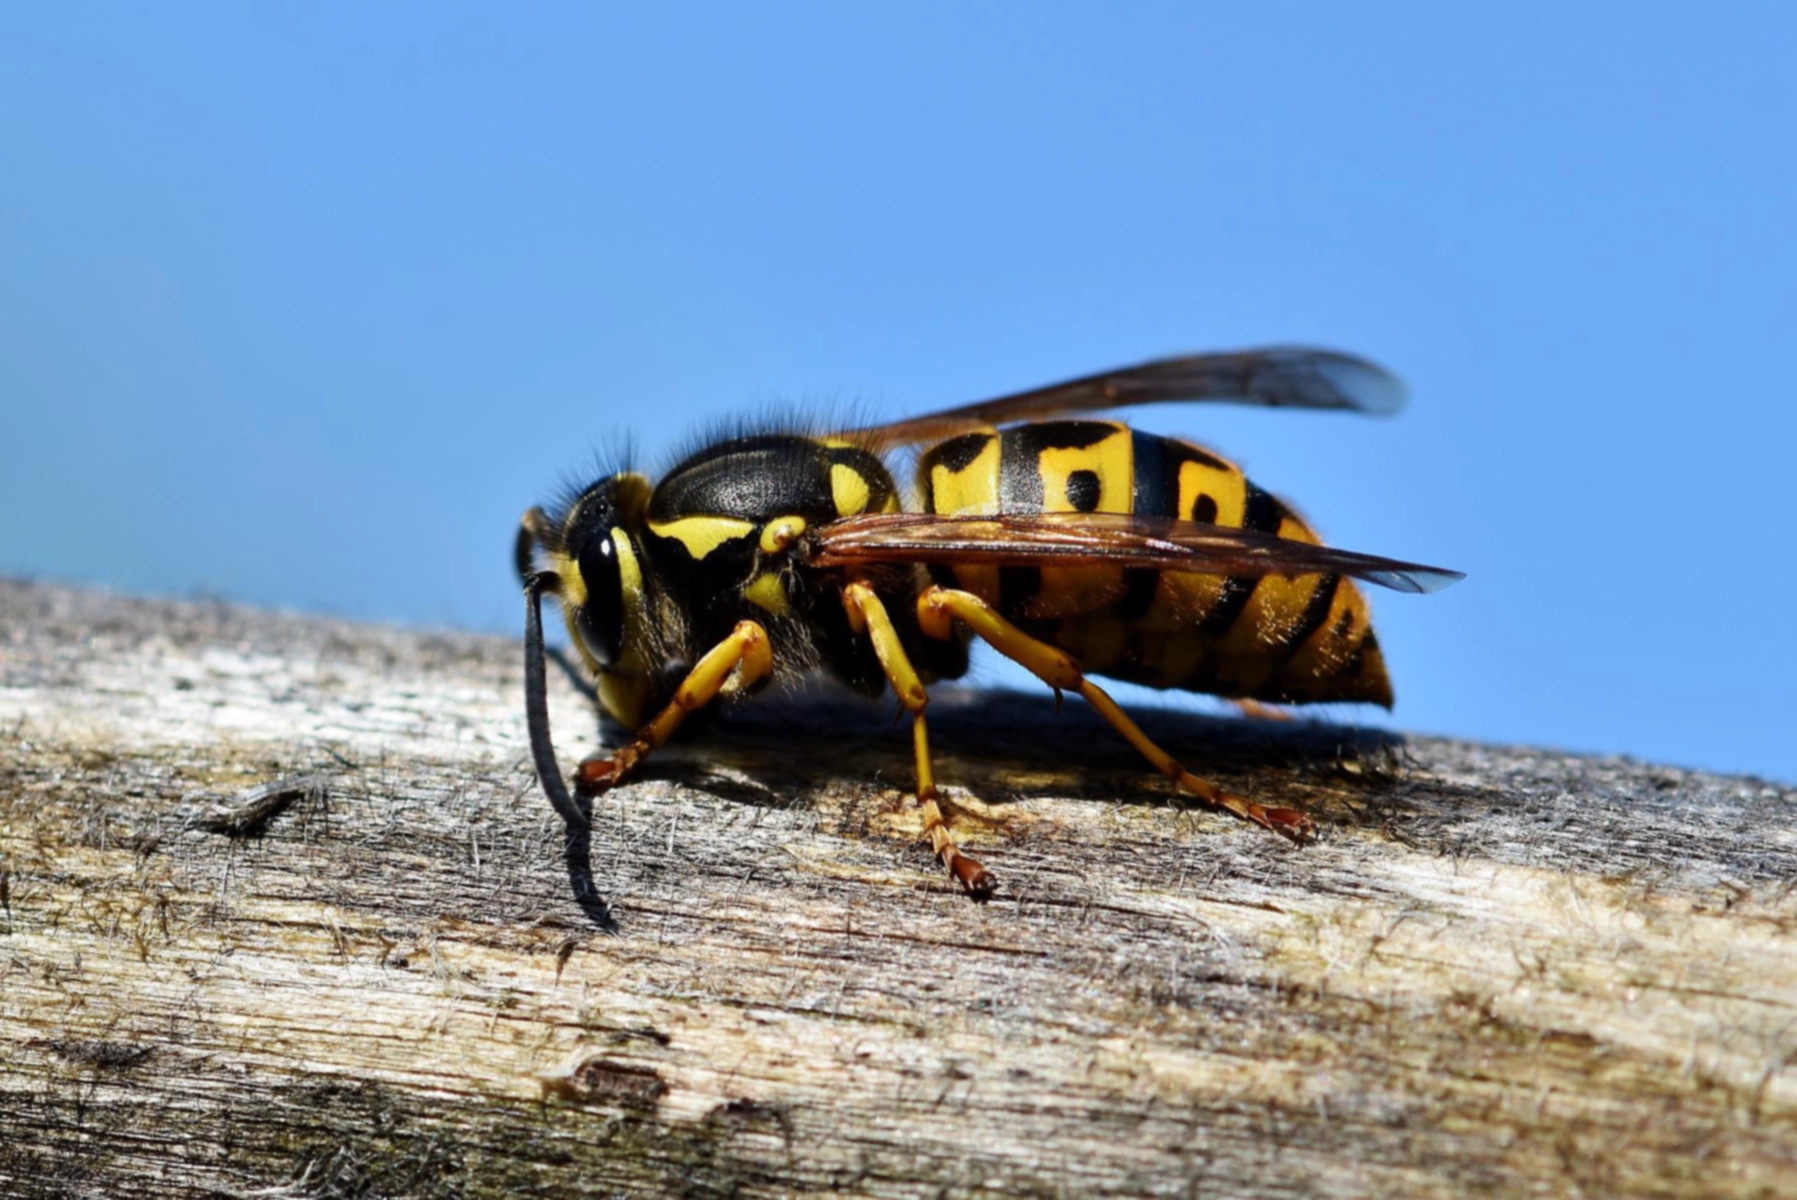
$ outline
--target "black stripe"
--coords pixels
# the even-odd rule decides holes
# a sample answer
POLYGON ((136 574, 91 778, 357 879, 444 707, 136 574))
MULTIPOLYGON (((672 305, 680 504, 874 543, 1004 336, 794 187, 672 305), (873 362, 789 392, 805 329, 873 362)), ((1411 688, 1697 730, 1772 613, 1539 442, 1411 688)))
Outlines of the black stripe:
POLYGON ((1173 518, 1178 516, 1177 464, 1169 460, 1167 453, 1168 443, 1166 439, 1138 431, 1132 431, 1133 482, 1132 495, 1132 512, 1140 515, 1173 518))
POLYGON ((999 609, 1005 617, 1015 623, 1024 619, 1024 610, 1040 593, 1043 581, 1040 568, 1024 566, 1001 566, 999 570, 999 609))
POLYGON ((1177 689, 1212 695, 1224 695, 1216 673, 1217 662, 1212 658, 1206 657, 1185 677, 1171 686, 1177 689))
POLYGON ((1228 577, 1224 582, 1218 599, 1198 622, 1197 629, 1202 633, 1218 637, 1224 635, 1241 617, 1260 581, 1260 577, 1228 577))
POLYGON ((1243 528, 1247 530, 1277 535, 1283 522, 1289 511, 1282 502, 1250 481, 1244 480, 1246 492, 1245 497, 1243 528))
POLYGON ((1027 426, 1005 432, 1001 438, 1001 452, 998 507, 1000 512, 1017 513, 1041 513, 1044 507, 1043 484, 1038 451, 1033 444, 1040 439, 1026 436, 1033 427, 1027 426))
POLYGON ((923 458, 923 470, 926 475, 934 466, 939 465, 952 474, 962 472, 975 461, 995 435, 988 433, 977 432, 959 436, 940 443, 929 451, 923 458))
MULTIPOLYGON (((1219 599, 1200 621, 1199 627, 1202 631, 1220 637, 1226 634, 1241 617, 1262 577, 1231 577, 1226 580, 1219 599)), ((1277 534, 1286 513, 1284 506, 1274 497, 1244 478, 1245 496, 1243 528, 1254 531, 1277 534)))
POLYGON ((1366 656, 1369 651, 1378 649, 1378 643, 1373 631, 1369 628, 1346 662, 1336 674, 1344 678, 1353 678, 1359 675, 1363 670, 1366 656))
POLYGON ((1001 434, 1000 512, 1039 513, 1045 509, 1042 482, 1041 457, 1044 451, 1086 449, 1118 434, 1120 427, 1114 423, 1095 421, 1047 421, 1026 424, 1006 430, 1001 434))
MULTIPOLYGON (((837 519, 830 479, 830 451, 819 442, 794 435, 771 435, 737 439, 708 448, 680 465, 653 489, 648 514, 651 520, 666 521, 694 515, 720 515, 761 522, 783 515, 801 515, 811 522, 837 519)), ((884 474, 884 468, 869 456, 872 473, 884 474)))
POLYGON ((1032 457, 1039 456, 1044 450, 1064 450, 1088 448, 1118 433, 1121 428, 1115 423, 1099 421, 1065 420, 1035 422, 1013 427, 1002 434, 1008 451, 1013 446, 1032 457))
MULTIPOLYGON (((1197 523, 1214 524, 1219 510, 1215 497, 1202 493, 1195 497, 1190 513, 1179 511, 1179 483, 1182 466, 1190 461, 1220 472, 1237 473, 1228 463, 1189 443, 1135 431, 1132 436, 1134 467, 1133 512, 1148 515, 1187 519, 1197 523)), ((1271 501, 1283 515, 1283 505, 1244 479, 1248 499, 1252 501, 1256 493, 1263 497, 1262 506, 1271 501)))
MULTIPOLYGON (((867 486, 868 496, 863 512, 874 513, 881 512, 894 494, 890 473, 877 457, 857 447, 831 447, 829 453, 831 464, 844 466, 855 472, 867 486)), ((832 478, 832 494, 834 503, 834 487, 832 478)))
POLYGON ((1112 615, 1126 622, 1134 621, 1146 615, 1153 603, 1157 594, 1160 577, 1160 571, 1146 568, 1130 568, 1122 571, 1126 590, 1113 607, 1112 615))
MULTIPOLYGON (((1260 581, 1260 577, 1229 577, 1225 581, 1218 600, 1198 623, 1199 631, 1218 637, 1225 635, 1241 617, 1260 581)), ((1277 534, 1287 511, 1279 500, 1244 478, 1245 496, 1243 527, 1250 530, 1277 534)))
POLYGON ((1288 660, 1298 653, 1305 641, 1319 629, 1328 618, 1341 583, 1341 575, 1327 574, 1319 578, 1300 618, 1284 636, 1278 657, 1288 660))
POLYGON ((1167 443, 1168 448, 1167 457, 1172 466, 1172 475, 1177 478, 1179 464, 1185 462, 1195 462, 1216 470, 1233 473, 1235 469, 1231 465, 1191 443, 1174 439, 1160 439, 1167 443))

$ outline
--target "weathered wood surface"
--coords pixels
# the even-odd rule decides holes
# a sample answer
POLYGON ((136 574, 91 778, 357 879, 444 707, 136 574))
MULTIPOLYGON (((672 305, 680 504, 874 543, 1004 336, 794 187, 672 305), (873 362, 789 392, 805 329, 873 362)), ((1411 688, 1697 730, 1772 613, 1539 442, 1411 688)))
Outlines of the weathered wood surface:
MULTIPOLYGON (((1318 815, 1325 837, 1302 851, 1225 818, 1187 811, 1078 705, 1001 694, 942 698, 934 731, 965 839, 1002 879, 995 901, 976 906, 946 885, 899 808, 910 743, 883 711, 844 701, 752 704, 601 803, 592 843, 569 851, 527 765, 516 643, 0 582, 0 1193, 12 1196, 613 1194, 1080 1195, 1797 1194, 1797 792, 1758 781, 1447 741, 1161 714, 1145 722, 1203 774, 1318 815), (234 827, 220 806, 256 784, 310 774, 318 786, 271 798, 234 827)), ((568 760, 599 738, 591 708, 558 676, 552 712, 568 760)))

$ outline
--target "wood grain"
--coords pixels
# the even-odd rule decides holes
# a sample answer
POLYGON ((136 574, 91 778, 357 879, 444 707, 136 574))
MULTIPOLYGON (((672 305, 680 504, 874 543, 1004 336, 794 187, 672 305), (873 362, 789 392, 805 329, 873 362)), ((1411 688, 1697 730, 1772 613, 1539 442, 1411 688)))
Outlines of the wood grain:
MULTIPOLYGON (((0 581, 0 1192, 10 1196, 935 1195, 1797 1195, 1797 792, 1645 764, 1316 726, 1145 713, 1144 725, 1198 771, 1264 802, 1305 806, 1325 833, 1303 850, 1211 813, 1188 811, 1079 705, 1001 693, 942 693, 931 727, 960 837, 1001 879, 991 904, 971 904, 941 879, 902 803, 910 740, 887 709, 837 697, 757 700, 669 747, 642 779, 601 801, 591 838, 570 848, 533 781, 524 740, 519 647, 508 638, 421 632, 0 581)), ((551 712, 565 761, 599 744, 592 708, 557 674, 551 712)))

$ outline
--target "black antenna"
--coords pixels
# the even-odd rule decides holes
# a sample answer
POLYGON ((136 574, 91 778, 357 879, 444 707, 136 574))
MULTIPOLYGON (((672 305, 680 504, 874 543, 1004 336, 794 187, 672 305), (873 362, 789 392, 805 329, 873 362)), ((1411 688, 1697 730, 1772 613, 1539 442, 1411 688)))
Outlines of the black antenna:
POLYGON ((589 811, 569 793, 556 760, 550 734, 547 707, 545 653, 540 604, 544 593, 559 594, 562 582, 557 572, 543 571, 525 575, 526 621, 525 652, 525 700, 531 748, 537 772, 544 792, 571 832, 588 830, 591 824, 589 811))

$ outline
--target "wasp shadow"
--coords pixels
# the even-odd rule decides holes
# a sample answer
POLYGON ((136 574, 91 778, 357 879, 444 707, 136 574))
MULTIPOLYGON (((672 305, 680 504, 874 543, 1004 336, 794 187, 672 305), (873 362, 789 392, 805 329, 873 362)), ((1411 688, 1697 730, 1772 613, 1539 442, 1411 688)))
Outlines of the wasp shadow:
MULTIPOLYGON (((636 781, 661 780, 736 804, 773 808, 835 809, 845 828, 862 828, 872 795, 884 791, 908 794, 914 785, 911 722, 894 704, 827 689, 764 696, 698 713, 636 772, 636 781)), ((940 687, 932 691, 928 720, 938 783, 998 807, 1044 797, 1189 809, 1202 807, 1161 776, 1112 727, 1075 697, 1061 706, 1051 697, 1010 691, 940 687)), ((1394 732, 1307 719, 1271 720, 1206 714, 1146 706, 1130 710, 1142 730, 1195 774, 1263 803, 1302 808, 1323 826, 1392 830, 1414 810, 1402 780, 1405 739, 1394 732)), ((573 896, 589 920, 604 931, 618 928, 593 876, 591 835, 572 830, 565 852, 573 896)), ((618 732, 608 720, 605 745, 618 745, 618 732)))
MULTIPOLYGON (((824 792, 912 787, 912 741, 909 718, 894 719, 895 706, 838 692, 808 692, 728 706, 699 730, 686 731, 646 763, 640 778, 662 778, 748 805, 788 806, 824 792)), ((1140 804, 1191 804, 1094 712, 1075 697, 1061 706, 1051 697, 1001 690, 937 688, 927 712, 939 784, 963 788, 988 804, 1046 796, 1140 804)), ((1291 804, 1332 823, 1381 826, 1390 818, 1403 761, 1404 738, 1389 731, 1307 719, 1267 720, 1143 707, 1130 713, 1145 732, 1195 774, 1265 803, 1291 804)))
POLYGON ((590 829, 569 828, 564 848, 564 859, 574 900, 588 920, 603 933, 616 934, 621 931, 595 878, 592 863, 592 835, 590 829))

